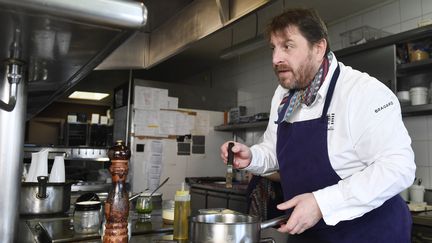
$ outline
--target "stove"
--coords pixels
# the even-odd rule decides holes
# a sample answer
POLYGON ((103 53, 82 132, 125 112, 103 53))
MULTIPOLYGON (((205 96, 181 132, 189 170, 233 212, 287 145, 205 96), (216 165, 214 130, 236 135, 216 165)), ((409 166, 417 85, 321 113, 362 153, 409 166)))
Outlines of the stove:
MULTIPOLYGON (((41 242, 45 243, 50 242, 76 242, 81 241, 91 243, 101 243, 101 237, 99 233, 80 234, 75 232, 73 226, 73 215, 63 214, 63 215, 31 216, 21 216, 19 222, 19 229, 18 242, 23 243, 32 242, 41 242)), ((173 230, 172 225, 164 225, 161 215, 161 210, 157 209, 152 212, 152 219, 149 221, 143 221, 138 218, 136 213, 132 211, 130 213, 132 236, 147 235, 157 234, 158 235, 163 235, 172 234, 173 230)))

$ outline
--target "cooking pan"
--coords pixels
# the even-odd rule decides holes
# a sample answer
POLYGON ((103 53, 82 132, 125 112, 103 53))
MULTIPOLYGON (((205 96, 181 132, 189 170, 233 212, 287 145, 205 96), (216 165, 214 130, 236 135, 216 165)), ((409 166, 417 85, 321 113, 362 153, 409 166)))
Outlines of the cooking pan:
POLYGON ((22 182, 21 185, 20 208, 20 214, 25 215, 44 215, 64 213, 70 209, 71 189, 73 182, 67 183, 48 183, 48 177, 44 176, 38 176, 38 182, 22 182))
POLYGON ((190 234, 191 242, 210 243, 236 243, 241 242, 246 243, 269 242, 274 242, 272 238, 260 239, 261 228, 263 229, 279 225, 287 220, 289 216, 285 215, 266 221, 262 222, 256 217, 240 214, 223 214, 210 214, 198 215, 190 219, 190 234))

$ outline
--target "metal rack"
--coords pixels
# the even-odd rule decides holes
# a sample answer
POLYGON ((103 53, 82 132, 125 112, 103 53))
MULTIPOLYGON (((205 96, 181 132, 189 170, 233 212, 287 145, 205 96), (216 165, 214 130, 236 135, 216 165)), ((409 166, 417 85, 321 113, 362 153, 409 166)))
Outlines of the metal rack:
POLYGON ((37 152, 43 149, 48 149, 48 159, 54 159, 55 156, 64 156, 66 160, 73 160, 98 161, 105 162, 109 160, 107 153, 109 148, 87 147, 51 147, 29 146, 24 146, 24 159, 31 159, 31 153, 37 152))

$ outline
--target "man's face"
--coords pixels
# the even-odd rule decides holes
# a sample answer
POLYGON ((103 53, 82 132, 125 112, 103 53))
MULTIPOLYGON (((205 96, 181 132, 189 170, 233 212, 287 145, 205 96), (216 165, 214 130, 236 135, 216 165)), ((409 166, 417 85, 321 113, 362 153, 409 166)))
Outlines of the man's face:
POLYGON ((308 42, 301 34, 296 26, 290 26, 281 31, 271 33, 270 44, 273 50, 272 59, 274 70, 281 86, 287 89, 301 89, 308 86, 318 70, 318 69, 322 62, 317 61, 316 52, 313 45, 311 46, 308 42))

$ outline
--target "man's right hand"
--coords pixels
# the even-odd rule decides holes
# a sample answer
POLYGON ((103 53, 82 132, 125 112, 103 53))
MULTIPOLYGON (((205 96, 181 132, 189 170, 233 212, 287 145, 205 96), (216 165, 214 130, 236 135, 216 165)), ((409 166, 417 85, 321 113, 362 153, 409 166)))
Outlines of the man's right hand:
MULTIPOLYGON (((251 162, 252 156, 251 151, 248 146, 245 145, 240 143, 234 142, 233 143, 235 144, 232 148, 234 155, 233 167, 237 169, 241 169, 247 167, 251 162)), ((225 164, 227 163, 228 153, 227 148, 228 150, 228 144, 233 141, 229 141, 224 143, 221 147, 221 157, 225 164)))

